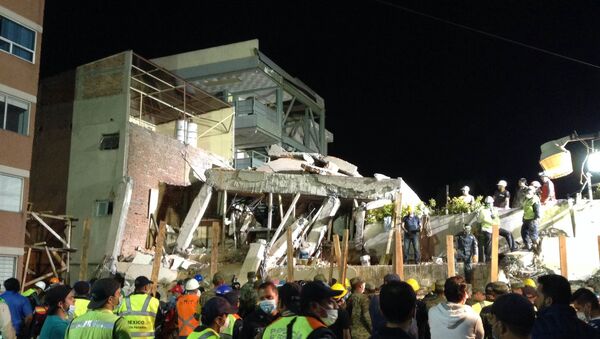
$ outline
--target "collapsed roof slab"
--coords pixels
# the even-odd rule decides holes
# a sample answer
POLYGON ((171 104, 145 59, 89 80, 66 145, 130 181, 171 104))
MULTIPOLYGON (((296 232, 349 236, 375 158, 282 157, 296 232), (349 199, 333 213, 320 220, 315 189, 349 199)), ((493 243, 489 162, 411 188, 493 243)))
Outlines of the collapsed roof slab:
POLYGON ((415 205, 420 202, 419 198, 401 178, 395 179, 385 179, 379 180, 367 177, 348 177, 328 176, 312 174, 296 174, 270 173, 246 170, 209 169, 205 172, 206 178, 206 183, 213 186, 217 190, 227 190, 228 192, 261 193, 269 192, 283 194, 297 194, 319 196, 335 196, 339 198, 365 200, 375 200, 383 198, 392 199, 395 192, 402 192, 403 204, 415 205))

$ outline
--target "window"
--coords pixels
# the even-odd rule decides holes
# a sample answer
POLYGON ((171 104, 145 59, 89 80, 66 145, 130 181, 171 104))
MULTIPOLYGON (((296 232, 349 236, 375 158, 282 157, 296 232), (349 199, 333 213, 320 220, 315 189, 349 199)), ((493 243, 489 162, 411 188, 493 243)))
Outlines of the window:
POLYGON ((0 173, 0 210, 8 211, 13 212, 20 212, 22 204, 23 178, 15 176, 0 173))
POLYGON ((28 135, 29 113, 29 103, 0 93, 0 128, 18 133, 24 135, 28 135))
POLYGON ((103 216, 107 216, 112 215, 113 209, 113 202, 109 200, 96 200, 95 205, 95 215, 100 217, 103 216))
POLYGON ((0 16, 0 49, 33 63, 35 44, 36 32, 25 27, 5 17, 0 16))
POLYGON ((1 290, 4 291, 4 286, 3 284, 5 280, 16 277, 16 256, 10 256, 2 255, 0 258, 0 283, 2 286, 1 290))
POLYGON ((100 145, 100 149, 103 150, 109 150, 118 149, 119 145, 119 133, 114 133, 110 134, 103 134, 101 140, 100 145))

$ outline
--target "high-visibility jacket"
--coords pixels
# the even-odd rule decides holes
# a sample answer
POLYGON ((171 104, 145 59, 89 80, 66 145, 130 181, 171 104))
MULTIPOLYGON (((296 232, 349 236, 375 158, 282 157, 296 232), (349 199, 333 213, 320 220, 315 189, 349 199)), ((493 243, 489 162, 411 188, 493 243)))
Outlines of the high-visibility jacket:
POLYGON ((194 317, 199 300, 199 296, 194 294, 186 294, 181 296, 177 300, 176 307, 178 316, 178 320, 179 336, 188 336, 199 325, 199 321, 194 317))
POLYGON ((22 293, 21 293, 24 297, 28 297, 35 293, 37 293, 37 291, 33 288, 31 288, 27 290, 22 293))
POLYGON ((484 301, 475 303, 471 306, 474 311, 479 315, 482 309, 482 308, 493 304, 493 302, 485 300, 484 301))
POLYGON ((527 198, 523 203, 523 219, 526 220, 533 220, 540 217, 539 215, 540 199, 535 195, 531 198, 527 198))
POLYGON ((288 326, 291 326, 291 337, 295 339, 305 339, 315 330, 320 328, 327 327, 322 322, 315 318, 302 316, 291 316, 287 317, 281 317, 265 328, 262 338, 267 339, 273 338, 274 339, 285 339, 289 337, 287 335, 288 331, 288 326))
POLYGON ((159 300, 145 293, 138 293, 125 297, 118 310, 118 315, 124 317, 128 324, 132 337, 153 339, 155 335, 154 331, 156 316, 158 312, 159 304, 159 300))
POLYGON ((234 330, 234 328, 236 321, 242 319, 238 314, 228 314, 229 322, 228 327, 219 335, 223 338, 229 339, 233 338, 234 330))
POLYGON ((218 333, 211 328, 206 327, 202 329, 198 332, 194 331, 186 337, 189 339, 215 339, 220 338, 220 337, 219 333, 218 333))
POLYGON ((70 323, 66 331, 65 339, 95 339, 132 338, 129 332, 126 321, 109 310, 103 309, 97 309, 95 310, 90 310, 70 323))
POLYGON ((499 225, 500 221, 496 207, 483 207, 479 212, 478 216, 478 220, 481 225, 481 229, 483 232, 492 233, 492 225, 499 225))
POLYGON ((90 301, 91 300, 79 297, 75 297, 75 304, 74 319, 86 313, 87 312, 90 301))

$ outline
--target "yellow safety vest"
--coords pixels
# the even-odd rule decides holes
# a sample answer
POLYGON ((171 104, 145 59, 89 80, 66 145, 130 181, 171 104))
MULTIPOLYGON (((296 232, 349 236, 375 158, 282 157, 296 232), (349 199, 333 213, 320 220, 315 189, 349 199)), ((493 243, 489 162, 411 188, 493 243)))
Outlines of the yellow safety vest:
POLYGON ((526 199, 523 203, 523 213, 524 211, 523 218, 525 220, 531 220, 535 219, 535 214, 533 208, 535 204, 540 202, 539 198, 536 196, 532 197, 534 198, 526 199))
POLYGON ((226 330, 219 335, 223 338, 229 339, 233 337, 233 334, 235 323, 238 319, 242 319, 239 315, 235 314, 228 314, 229 322, 228 327, 225 329, 226 330))
POLYGON ((82 298, 75 298, 75 306, 74 319, 86 313, 88 309, 88 306, 90 302, 90 300, 82 298))
POLYGON ((481 229, 483 232, 492 233, 492 225, 499 225, 500 221, 498 215, 498 213, 495 207, 485 208, 484 206, 479 212, 478 218, 481 225, 481 229), (492 218, 492 214, 494 214, 496 218, 492 218))
POLYGON ((110 311, 101 309, 99 310, 92 310, 72 321, 66 331, 65 339, 112 339, 117 326, 117 322, 120 318, 110 311))
POLYGON ((482 301, 484 302, 478 302, 474 304, 471 306, 474 311, 479 315, 482 309, 482 308, 493 304, 494 303, 486 300, 482 301))
POLYGON ((220 335, 211 328, 207 328, 199 332, 195 332, 195 331, 191 333, 187 336, 187 339, 209 339, 220 338, 220 335))
POLYGON ((124 317, 128 324, 132 337, 153 339, 155 335, 154 328, 156 315, 158 311, 159 305, 158 299, 146 294, 132 294, 124 299, 124 301, 119 308, 118 314, 124 317))
POLYGON ((288 317, 281 317, 265 328, 262 338, 267 339, 284 339, 288 338, 287 332, 291 329, 291 337, 295 339, 305 339, 315 330, 321 328, 326 327, 322 322, 312 317, 298 316, 292 316, 288 317))

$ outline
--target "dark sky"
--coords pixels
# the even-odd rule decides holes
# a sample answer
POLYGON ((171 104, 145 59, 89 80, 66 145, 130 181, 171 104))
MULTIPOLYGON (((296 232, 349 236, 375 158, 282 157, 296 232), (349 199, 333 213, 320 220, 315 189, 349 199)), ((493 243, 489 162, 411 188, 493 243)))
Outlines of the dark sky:
MULTIPOLYGON (((394 177, 402 177, 424 199, 439 195, 449 183, 454 195, 463 184, 471 184, 474 195, 492 193, 499 178, 508 180, 511 191, 519 176, 537 180, 540 144, 569 134, 576 129, 580 134, 600 131, 600 69, 584 65, 493 38, 399 9, 394 4, 594 64, 600 64, 600 3, 591 1, 389 1, 289 1, 78 1, 46 1, 42 55, 42 78, 130 48, 147 59, 256 38, 260 39, 260 49, 290 74, 299 78, 325 99, 327 114, 326 126, 336 137, 328 152, 356 164, 363 175, 381 173, 394 177)), ((555 181, 560 198, 579 189, 580 158, 574 157, 575 173, 555 181)), ((572 142, 566 147, 577 154, 584 148, 572 142)))

